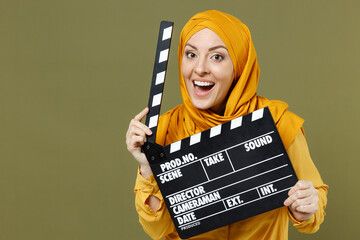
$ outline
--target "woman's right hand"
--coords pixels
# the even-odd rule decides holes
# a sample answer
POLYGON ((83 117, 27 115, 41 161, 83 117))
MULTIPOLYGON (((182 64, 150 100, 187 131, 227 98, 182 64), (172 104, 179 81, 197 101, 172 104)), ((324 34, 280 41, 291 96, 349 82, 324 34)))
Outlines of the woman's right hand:
POLYGON ((139 164, 140 166, 140 171, 141 175, 145 178, 149 177, 152 173, 151 169, 145 154, 141 152, 141 147, 146 141, 146 135, 151 135, 152 131, 144 124, 140 122, 146 114, 149 112, 149 108, 147 107, 133 118, 130 122, 128 130, 126 134, 126 142, 128 151, 132 154, 139 164))

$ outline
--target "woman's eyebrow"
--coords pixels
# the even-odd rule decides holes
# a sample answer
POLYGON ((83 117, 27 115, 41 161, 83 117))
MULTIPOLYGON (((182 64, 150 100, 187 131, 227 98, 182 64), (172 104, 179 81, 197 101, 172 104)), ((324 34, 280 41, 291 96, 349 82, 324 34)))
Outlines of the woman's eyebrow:
POLYGON ((226 50, 228 49, 226 47, 222 45, 217 45, 219 46, 216 46, 209 48, 209 51, 212 51, 219 48, 224 48, 226 50))
MULTIPOLYGON (((224 48, 226 50, 228 49, 224 46, 222 45, 219 45, 209 48, 209 51, 212 51, 219 48, 224 48)), ((189 46, 194 49, 196 50, 198 49, 194 46, 188 43, 186 43, 185 46, 189 46)))
POLYGON ((194 46, 188 43, 186 43, 185 46, 190 46, 190 47, 195 49, 196 50, 198 49, 194 46))

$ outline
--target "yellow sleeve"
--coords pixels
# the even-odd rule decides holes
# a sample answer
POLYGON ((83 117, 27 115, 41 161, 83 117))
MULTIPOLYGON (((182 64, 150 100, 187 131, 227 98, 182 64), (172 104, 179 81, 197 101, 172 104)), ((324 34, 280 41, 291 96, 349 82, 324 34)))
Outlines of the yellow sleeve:
POLYGON ((145 179, 140 173, 140 171, 138 170, 136 182, 134 190, 135 194, 135 206, 139 216, 139 221, 143 228, 146 233, 153 239, 161 239, 171 233, 176 231, 172 221, 169 213, 166 207, 162 196, 160 192, 159 188, 153 175, 145 179), (147 201, 150 195, 156 196, 160 201, 160 205, 158 210, 153 211, 147 203, 147 201))
POLYGON ((288 209, 288 214, 290 219, 293 224, 300 232, 307 233, 314 233, 319 229, 320 225, 324 220, 325 214, 325 209, 327 202, 327 190, 328 186, 324 184, 318 171, 311 158, 306 140, 304 136, 302 131, 300 130, 292 144, 289 147, 287 151, 290 159, 293 165, 295 171, 299 180, 307 180, 312 182, 314 187, 319 191, 318 198, 319 196, 319 208, 317 212, 308 220, 304 221, 298 221, 294 218, 288 209))

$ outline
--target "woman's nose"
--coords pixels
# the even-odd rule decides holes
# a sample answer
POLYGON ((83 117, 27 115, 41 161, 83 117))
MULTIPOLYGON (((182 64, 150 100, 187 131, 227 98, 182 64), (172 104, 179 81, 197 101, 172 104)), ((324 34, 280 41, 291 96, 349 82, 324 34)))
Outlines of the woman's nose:
POLYGON ((206 61, 206 59, 200 58, 199 59, 197 62, 194 71, 195 69, 195 73, 197 73, 199 75, 204 75, 208 73, 209 72, 208 67, 206 61))

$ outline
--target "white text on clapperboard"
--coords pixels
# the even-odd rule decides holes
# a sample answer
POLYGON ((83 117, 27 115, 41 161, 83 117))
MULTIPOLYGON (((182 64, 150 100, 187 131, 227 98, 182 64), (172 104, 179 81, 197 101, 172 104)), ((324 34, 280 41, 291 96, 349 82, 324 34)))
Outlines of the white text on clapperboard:
MULTIPOLYGON (((198 208, 212 203, 222 199, 221 194, 217 191, 206 192, 202 185, 190 188, 181 191, 168 197, 172 211, 180 226, 192 222, 193 224, 184 227, 189 228, 201 224, 197 220, 194 211, 198 208)), ((159 175, 160 180, 162 184, 183 177, 181 170, 182 166, 190 164, 198 158, 192 153, 188 153, 180 158, 176 158, 167 162, 160 164, 160 167, 163 173, 159 175)), ((246 142, 243 146, 246 152, 248 152, 266 145, 272 143, 272 138, 269 134, 251 141, 246 142)), ((208 156, 201 159, 204 164, 208 167, 215 164, 225 161, 224 152, 222 151, 208 156)), ((230 208, 243 204, 244 202, 239 195, 224 199, 226 206, 230 208)), ((278 190, 273 187, 273 183, 259 188, 263 196, 273 193, 278 190)))

